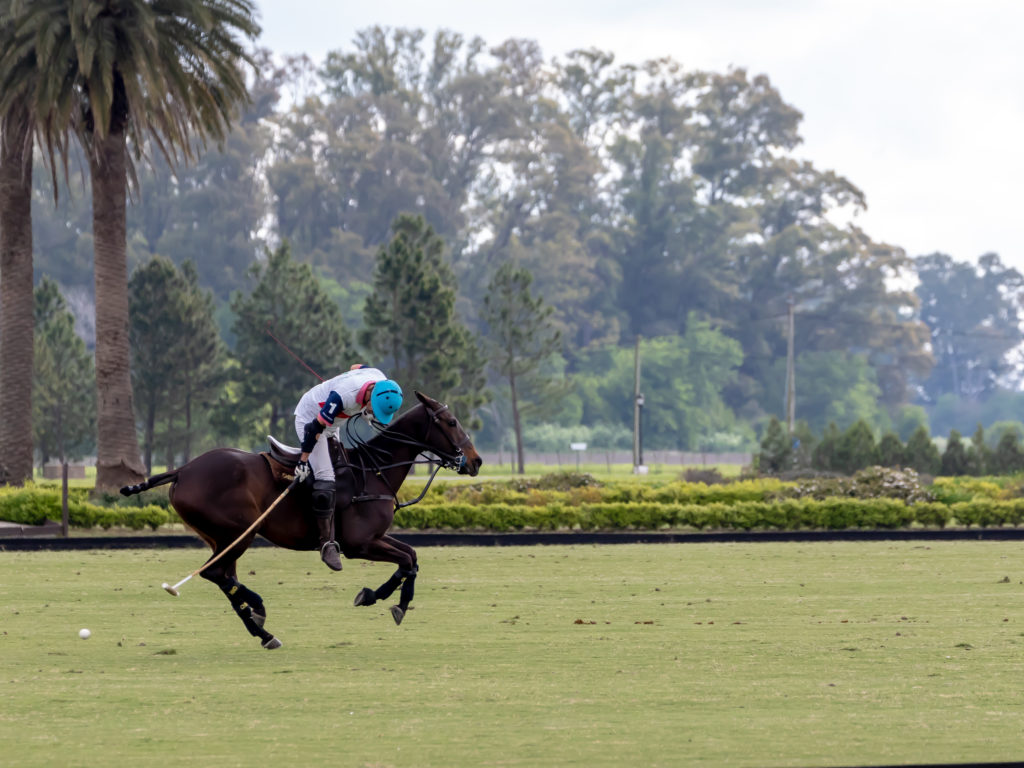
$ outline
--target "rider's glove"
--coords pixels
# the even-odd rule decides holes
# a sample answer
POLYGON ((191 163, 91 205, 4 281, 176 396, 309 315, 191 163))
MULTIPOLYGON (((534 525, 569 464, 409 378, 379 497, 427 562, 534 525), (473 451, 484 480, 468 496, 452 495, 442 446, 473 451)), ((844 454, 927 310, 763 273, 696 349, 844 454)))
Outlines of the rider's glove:
POLYGON ((301 460, 295 465, 294 476, 298 483, 303 483, 307 480, 311 473, 311 468, 309 462, 305 460, 301 460))

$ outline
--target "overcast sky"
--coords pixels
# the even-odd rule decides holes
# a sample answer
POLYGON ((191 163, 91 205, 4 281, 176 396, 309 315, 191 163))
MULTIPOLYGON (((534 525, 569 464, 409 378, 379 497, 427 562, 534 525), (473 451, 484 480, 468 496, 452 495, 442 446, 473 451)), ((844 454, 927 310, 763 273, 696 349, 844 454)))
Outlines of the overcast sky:
POLYGON ((866 193, 868 210, 855 221, 874 239, 903 247, 912 256, 941 251, 961 261, 974 261, 985 252, 997 252, 1005 262, 1024 271, 1024 202, 1019 191, 1024 181, 1024 4, 1019 0, 514 0, 378 0, 361 4, 334 0, 256 0, 264 30, 259 43, 278 53, 306 53, 319 63, 327 51, 350 47, 356 31, 375 25, 452 30, 494 45, 513 37, 537 40, 547 60, 574 49, 594 47, 614 53, 621 64, 669 55, 686 68, 726 72, 730 65, 768 76, 785 100, 805 115, 800 130, 804 143, 793 154, 846 177, 866 193))

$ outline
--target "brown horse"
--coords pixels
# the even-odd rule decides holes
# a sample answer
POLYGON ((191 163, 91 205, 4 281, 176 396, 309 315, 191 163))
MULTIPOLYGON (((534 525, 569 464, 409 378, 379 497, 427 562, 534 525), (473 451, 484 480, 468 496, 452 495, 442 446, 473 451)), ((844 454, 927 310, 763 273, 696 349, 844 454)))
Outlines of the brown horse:
MULTIPOLYGON (((294 550, 318 550, 319 540, 308 488, 297 484, 255 530, 234 543, 289 486, 283 472, 291 471, 300 452, 272 441, 272 457, 233 449, 215 449, 200 456, 176 470, 152 476, 141 484, 120 489, 125 496, 171 482, 169 501, 180 516, 213 550, 201 575, 219 586, 251 635, 259 637, 265 649, 279 648, 282 642, 264 629, 267 612, 260 596, 237 580, 236 563, 258 533, 275 545, 294 550)), ((398 506, 396 494, 421 452, 434 453, 438 465, 475 477, 483 462, 465 431, 446 405, 416 391, 419 403, 370 439, 347 449, 348 469, 339 464, 335 516, 335 536, 345 557, 395 563, 398 568, 388 581, 375 590, 363 588, 355 598, 354 605, 371 605, 390 596, 401 586, 400 602, 390 610, 396 623, 401 623, 413 596, 418 565, 415 549, 387 534, 398 506)))

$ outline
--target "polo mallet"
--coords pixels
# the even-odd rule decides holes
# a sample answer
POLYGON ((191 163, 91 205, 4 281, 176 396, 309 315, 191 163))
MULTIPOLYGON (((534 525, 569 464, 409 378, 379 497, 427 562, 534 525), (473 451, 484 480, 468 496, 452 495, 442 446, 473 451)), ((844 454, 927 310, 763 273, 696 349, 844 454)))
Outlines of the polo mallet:
POLYGON ((215 563, 243 539, 256 529, 260 524, 298 483, 298 479, 296 477, 269 506, 239 537, 196 570, 175 584, 162 583, 162 588, 174 597, 179 596, 178 588, 195 576, 199 574, 215 563))

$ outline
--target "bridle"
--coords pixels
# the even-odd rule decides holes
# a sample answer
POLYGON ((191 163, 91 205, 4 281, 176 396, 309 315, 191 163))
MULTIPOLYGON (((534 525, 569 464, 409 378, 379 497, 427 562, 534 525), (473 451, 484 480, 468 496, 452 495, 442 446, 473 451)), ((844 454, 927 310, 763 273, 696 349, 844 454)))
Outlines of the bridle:
MULTIPOLYGON (((447 439, 453 450, 453 454, 444 454, 437 450, 432 448, 432 452, 438 455, 441 461, 441 465, 447 468, 458 470, 465 465, 466 457, 463 449, 472 442, 468 434, 462 429, 462 438, 456 442, 445 430, 441 430, 442 435, 447 439)), ((459 425, 457 421, 451 414, 449 407, 445 404, 438 403, 439 407, 434 409, 424 404, 425 409, 430 417, 430 422, 425 440, 429 437, 431 429, 435 426, 440 427, 443 415, 447 413, 452 418, 448 425, 452 427, 459 425)))
POLYGON ((447 421, 449 426, 458 426, 457 421, 446 404, 438 403, 437 409, 420 402, 429 419, 426 432, 420 441, 378 426, 373 426, 378 436, 386 437, 388 441, 410 446, 417 449, 416 457, 427 451, 437 456, 436 460, 428 458, 422 461, 415 459, 387 464, 378 462, 379 457, 390 452, 356 436, 350 427, 360 415, 346 421, 346 433, 356 446, 363 448, 365 455, 373 464, 372 468, 362 467, 363 472, 370 471, 382 480, 392 492, 390 496, 364 495, 353 498, 353 503, 388 499, 393 500, 396 510, 416 503, 424 498, 438 471, 443 468, 459 471, 466 463, 464 448, 472 443, 470 436, 462 430, 462 437, 457 440, 441 427, 442 421, 447 421), (434 468, 419 496, 410 501, 402 503, 397 502, 397 494, 382 472, 400 466, 410 466, 418 463, 432 464, 434 468), (432 431, 436 426, 452 448, 450 453, 439 449, 428 442, 432 431))

